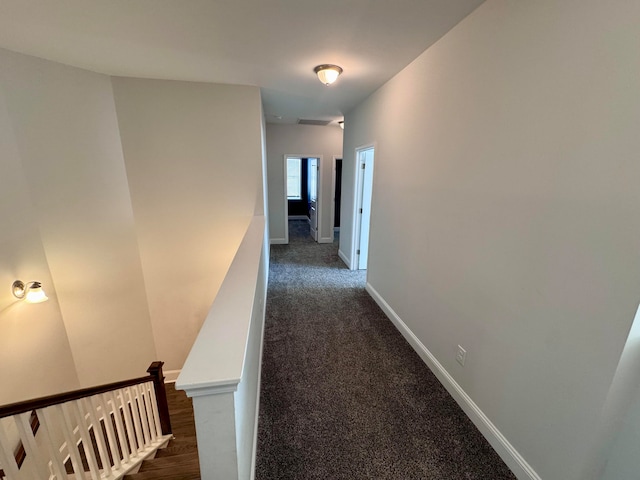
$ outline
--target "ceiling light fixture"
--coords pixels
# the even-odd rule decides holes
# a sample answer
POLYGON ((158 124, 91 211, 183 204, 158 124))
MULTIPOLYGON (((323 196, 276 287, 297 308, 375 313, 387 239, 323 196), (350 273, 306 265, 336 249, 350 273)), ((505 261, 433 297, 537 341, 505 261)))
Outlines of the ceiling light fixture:
POLYGON ((314 68, 314 71, 317 75, 320 81, 327 86, 333 83, 343 71, 343 69, 336 65, 326 64, 322 64, 324 65, 319 65, 314 68))
POLYGON ((35 281, 27 282, 26 284, 19 280, 16 280, 12 285, 12 292, 15 297, 21 300, 24 300, 29 303, 40 303, 49 300, 45 293, 40 282, 35 281))

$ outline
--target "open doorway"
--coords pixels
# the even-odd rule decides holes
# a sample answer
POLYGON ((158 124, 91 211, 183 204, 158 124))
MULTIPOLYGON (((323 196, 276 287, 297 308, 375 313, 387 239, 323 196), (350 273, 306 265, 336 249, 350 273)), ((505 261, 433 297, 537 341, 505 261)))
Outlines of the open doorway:
POLYGON ((366 146, 356 149, 356 197, 354 217, 354 230, 353 240, 351 269, 366 269, 367 267, 369 244, 370 220, 374 166, 374 146, 366 146))
POLYGON ((340 208, 341 210, 342 182, 342 159, 334 156, 333 159, 333 170, 332 187, 333 197, 332 214, 333 240, 335 241, 339 240, 339 236, 341 216, 340 208))
POLYGON ((321 156, 315 155, 285 155, 284 162, 285 184, 285 241, 289 244, 289 220, 305 220, 309 229, 309 235, 317 242, 319 237, 320 213, 320 174, 321 156))

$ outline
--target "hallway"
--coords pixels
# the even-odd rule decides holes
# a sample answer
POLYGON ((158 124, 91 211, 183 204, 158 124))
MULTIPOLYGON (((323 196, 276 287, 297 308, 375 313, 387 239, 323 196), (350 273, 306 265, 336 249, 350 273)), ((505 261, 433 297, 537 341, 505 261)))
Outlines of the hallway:
POLYGON ((338 244, 316 244, 308 235, 303 221, 289 221, 290 245, 272 245, 265 329, 256 474, 256 480, 319 479, 478 479, 503 480, 515 478, 471 422, 364 289, 366 271, 349 271, 337 255, 338 244))

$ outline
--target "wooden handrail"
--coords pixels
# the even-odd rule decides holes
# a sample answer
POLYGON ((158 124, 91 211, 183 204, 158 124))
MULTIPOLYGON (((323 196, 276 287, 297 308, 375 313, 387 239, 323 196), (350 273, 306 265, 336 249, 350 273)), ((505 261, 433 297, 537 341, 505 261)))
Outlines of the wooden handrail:
POLYGON ((39 409, 73 400, 75 400, 89 396, 143 383, 153 381, 154 377, 150 375, 149 376, 141 377, 83 389, 76 390, 11 404, 0 406, 0 418, 23 413, 30 411, 39 409))

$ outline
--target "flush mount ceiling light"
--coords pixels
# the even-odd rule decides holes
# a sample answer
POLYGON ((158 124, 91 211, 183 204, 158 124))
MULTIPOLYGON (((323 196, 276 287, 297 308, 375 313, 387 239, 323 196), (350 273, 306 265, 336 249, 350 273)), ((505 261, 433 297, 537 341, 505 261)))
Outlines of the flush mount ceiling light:
POLYGON ((12 285, 12 292, 15 297, 19 299, 24 300, 29 303, 40 303, 49 300, 45 293, 40 282, 35 281, 27 282, 26 284, 19 280, 16 280, 12 285))
POLYGON ((317 75, 320 81, 327 86, 333 83, 343 71, 343 69, 336 65, 326 64, 322 64, 324 65, 319 65, 314 68, 314 71, 317 75))

